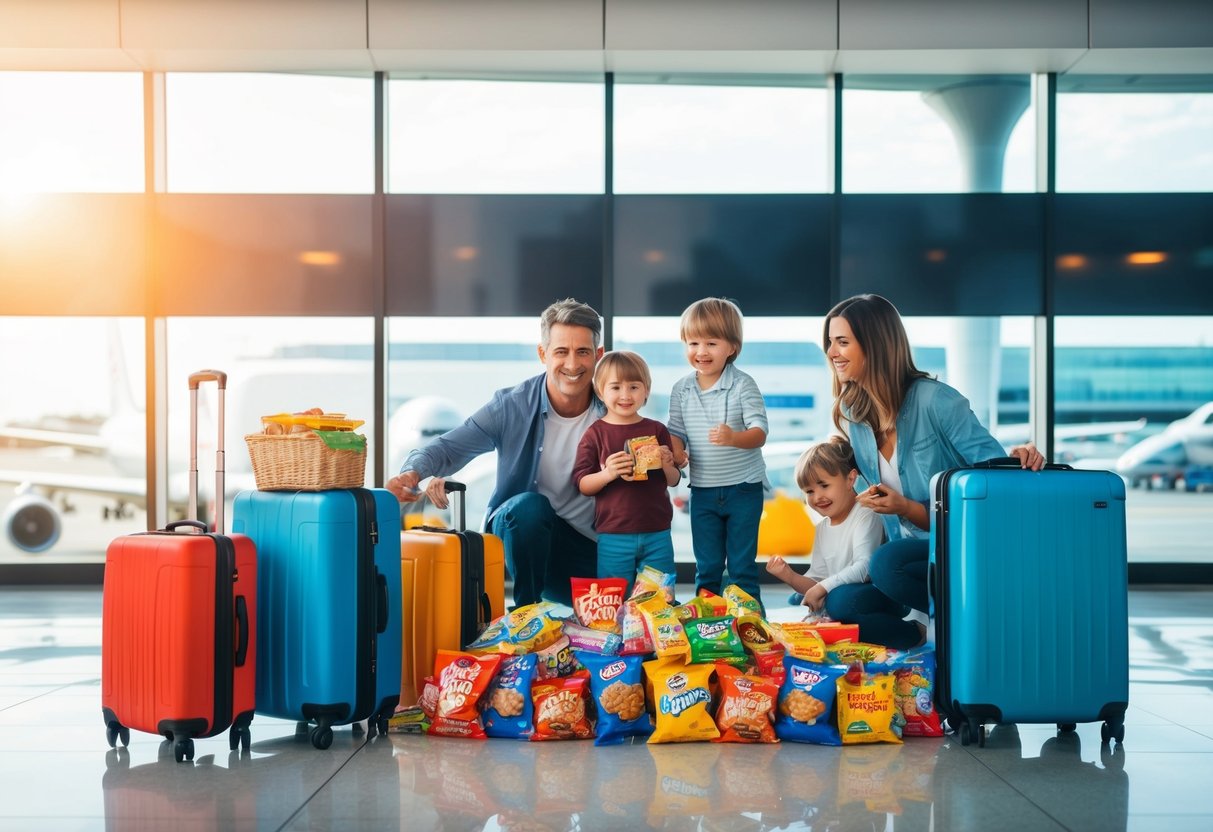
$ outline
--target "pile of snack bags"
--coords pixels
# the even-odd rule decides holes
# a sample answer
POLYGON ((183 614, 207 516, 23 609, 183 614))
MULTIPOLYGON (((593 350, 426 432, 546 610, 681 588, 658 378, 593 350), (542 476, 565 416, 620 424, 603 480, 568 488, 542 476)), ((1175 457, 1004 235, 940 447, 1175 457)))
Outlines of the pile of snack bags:
POLYGON ((449 737, 545 740, 593 739, 596 745, 695 741, 773 743, 783 740, 828 745, 901 741, 903 736, 942 736, 940 720, 933 706, 934 654, 930 649, 899 651, 857 641, 859 627, 821 619, 782 623, 767 622, 757 600, 733 584, 717 595, 704 590, 684 604, 674 603, 674 576, 646 567, 639 572, 629 597, 626 579, 572 578, 573 617, 559 618, 557 605, 544 602, 521 607, 497 619, 464 651, 440 650, 417 707, 404 709, 391 719, 392 730, 449 737))

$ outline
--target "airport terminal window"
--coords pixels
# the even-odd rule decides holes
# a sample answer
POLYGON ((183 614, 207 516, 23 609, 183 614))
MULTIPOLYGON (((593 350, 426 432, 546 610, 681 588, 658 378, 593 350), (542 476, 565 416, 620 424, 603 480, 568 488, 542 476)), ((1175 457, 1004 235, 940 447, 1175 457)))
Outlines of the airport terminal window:
POLYGON ((1035 191, 1035 107, 1030 76, 877 76, 845 75, 842 96, 842 191, 849 193, 920 193, 1031 192, 1035 191))
POLYGON ((128 193, 144 191, 143 89, 141 73, 123 72, 0 72, 0 193, 27 192, 128 193))
POLYGON ((614 192, 622 194, 681 193, 823 193, 831 191, 832 165, 829 153, 831 96, 822 77, 731 78, 726 80, 707 78, 650 79, 644 76, 617 76, 614 91, 614 192))
POLYGON ((143 320, 139 318, 0 317, 0 324, 0 380, 0 452, 0 563, 100 563, 111 538, 146 528, 146 469, 143 320))
POLYGON ((1213 76, 1076 76, 1061 75, 1058 80, 1057 110, 1057 190, 1063 192, 1201 192, 1213 189, 1213 76))
POLYGON ((374 189, 374 116, 373 83, 370 76, 255 73, 168 73, 166 77, 167 147, 167 189, 174 193, 371 193, 374 189))
MULTIPOLYGON (((203 368, 217 368, 228 374, 225 414, 226 491, 229 502, 236 492, 256 486, 244 435, 262 430, 260 416, 276 413, 304 411, 316 407, 366 421, 359 431, 368 438, 366 483, 373 482, 374 424, 373 321, 369 318, 172 317, 167 320, 168 467, 170 504, 183 506, 188 484, 189 374, 203 368)), ((199 438, 200 489, 213 482, 216 405, 214 384, 200 389, 199 438)))
POLYGON ((389 193, 432 194, 557 194, 602 193, 605 185, 604 88, 599 77, 593 81, 541 82, 511 80, 414 79, 396 77, 387 82, 388 135, 385 184, 389 193))
POLYGON ((1213 317, 1058 317, 1055 330, 1055 378, 1056 447, 1070 449, 1069 463, 1077 467, 1116 471, 1127 481, 1127 524, 1129 559, 1133 563, 1208 563, 1213 560, 1207 543, 1213 536, 1213 380, 1213 349, 1208 336, 1213 330, 1213 317))

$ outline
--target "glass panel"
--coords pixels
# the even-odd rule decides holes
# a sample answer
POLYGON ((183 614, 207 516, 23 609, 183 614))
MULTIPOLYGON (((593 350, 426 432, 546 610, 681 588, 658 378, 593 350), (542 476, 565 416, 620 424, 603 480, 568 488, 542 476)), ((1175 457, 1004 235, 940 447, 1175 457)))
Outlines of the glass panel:
MULTIPOLYGON (((189 406, 188 376, 201 368, 216 368, 228 373, 225 421, 225 488, 229 502, 238 491, 256 487, 244 435, 262 431, 260 416, 319 408, 366 421, 358 431, 368 438, 366 485, 373 485, 374 423, 373 321, 369 318, 210 318, 169 318, 167 322, 169 466, 169 497, 176 511, 182 511, 188 494, 189 406)), ((199 486, 205 497, 213 494, 217 404, 213 383, 199 389, 199 486)), ((232 528, 229 504, 226 527, 232 528)))
POLYGON ((831 197, 775 195, 739 196, 622 196, 615 198, 614 309, 623 314, 679 315, 686 306, 703 296, 724 296, 737 300, 744 309, 756 315, 798 315, 829 310, 830 245, 829 241, 831 197))
POLYGON ((374 116, 373 83, 370 77, 256 73, 169 73, 166 77, 167 146, 167 184, 169 192, 222 193, 371 193, 374 189, 374 116))
MULTIPOLYGON (((538 317, 545 304, 529 317, 496 317, 452 318, 398 317, 388 319, 389 355, 388 409, 390 413, 386 470, 390 477, 399 471, 409 452, 459 424, 488 402, 495 390, 521 382, 545 371, 536 353, 540 338, 538 317)), ((467 528, 479 529, 496 479, 496 452, 491 452, 475 460, 451 477, 468 485, 466 504, 467 528)), ((426 504, 405 505, 406 512, 439 517, 445 523, 449 519, 426 504)))
POLYGON ((144 188, 143 84, 141 73, 103 72, 0 72, 0 192, 142 192, 144 188))
POLYGON ((8 392, 0 400, 0 562, 102 562, 107 544, 116 536, 146 529, 146 450, 143 323, 142 318, 0 317, 0 353, 7 357, 0 365, 0 387, 8 392))
POLYGON ((387 190, 392 193, 603 193, 605 172, 604 95, 602 82, 542 82, 498 80, 419 80, 396 78, 388 82, 387 190))
POLYGON ((386 265, 388 314, 419 315, 536 315, 555 300, 571 296, 601 310, 603 257, 603 196, 416 196, 394 195, 387 197, 386 265))
POLYGON ((976 194, 972 195, 844 195, 840 204, 841 231, 840 294, 845 297, 861 293, 878 293, 892 300, 904 314, 964 314, 969 315, 1044 314, 1042 267, 1043 221, 1039 196, 976 194))
POLYGON ((1129 562, 1146 563, 1213 563, 1213 494, 1213 400, 1213 346, 1209 342, 1213 317, 1059 317, 1055 329, 1056 359, 1055 403, 1058 447, 1063 447, 1062 434, 1080 435, 1086 440, 1074 446, 1075 467, 1115 470, 1130 484, 1127 505, 1129 562))
POLYGON ((829 154, 831 93, 826 90, 824 78, 755 78, 650 80, 645 78, 620 76, 614 88, 614 193, 822 193, 831 191, 832 167, 829 154))
POLYGON ((1132 76, 1062 76, 1058 77, 1057 114, 1057 191, 1064 192, 1193 192, 1213 190, 1213 76, 1132 76))
POLYGON ((843 87, 842 143, 843 191, 852 193, 1030 192, 1035 190, 1035 107, 1030 76, 846 76, 843 87))

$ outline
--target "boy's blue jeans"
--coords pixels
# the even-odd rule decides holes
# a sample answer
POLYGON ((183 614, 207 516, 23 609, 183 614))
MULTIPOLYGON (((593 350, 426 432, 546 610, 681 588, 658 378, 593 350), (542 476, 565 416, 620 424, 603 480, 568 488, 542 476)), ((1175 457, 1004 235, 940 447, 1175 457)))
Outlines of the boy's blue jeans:
POLYGON ((885 645, 897 649, 910 649, 919 643, 921 635, 915 622, 902 620, 910 608, 927 611, 927 574, 929 541, 925 539, 903 538, 885 544, 875 550, 869 564, 870 583, 846 584, 836 587, 827 595, 826 610, 831 618, 860 625, 860 641, 885 645))
POLYGON ((600 533, 598 540, 598 577, 603 578, 609 577, 624 578, 629 582, 624 597, 630 595, 637 572, 644 566, 652 566, 664 573, 675 573, 675 563, 671 532, 665 530, 657 532, 629 534, 615 533, 600 533))
POLYGON ((720 487, 691 487, 689 509, 696 566, 696 590, 705 588, 719 595, 726 568, 732 582, 761 602, 756 559, 758 530, 763 506, 763 487, 761 483, 742 483, 736 485, 720 487))
POLYGON ((506 565, 514 581, 513 598, 515 607, 538 602, 544 598, 571 606, 571 591, 569 578, 574 576, 592 578, 598 575, 596 544, 557 515, 546 497, 536 492, 525 492, 506 500, 494 515, 487 530, 502 538, 506 565))

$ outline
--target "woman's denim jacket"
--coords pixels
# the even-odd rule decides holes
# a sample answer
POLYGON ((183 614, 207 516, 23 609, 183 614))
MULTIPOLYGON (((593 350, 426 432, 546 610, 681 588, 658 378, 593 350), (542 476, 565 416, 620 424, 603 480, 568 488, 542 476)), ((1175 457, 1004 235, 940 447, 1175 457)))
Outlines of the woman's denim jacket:
MULTIPOLYGON (((910 385, 897 417, 896 454, 903 495, 924 505, 930 514, 931 501, 930 480, 938 472, 1004 456, 1005 450, 978 421, 967 399, 952 387, 933 379, 919 378, 910 385)), ((860 474, 868 484, 880 483, 877 445, 873 431, 867 424, 854 422, 847 425, 860 474)), ((894 540, 911 535, 896 515, 882 515, 888 539, 894 540)), ((916 529, 912 536, 926 538, 930 532, 916 529)))

